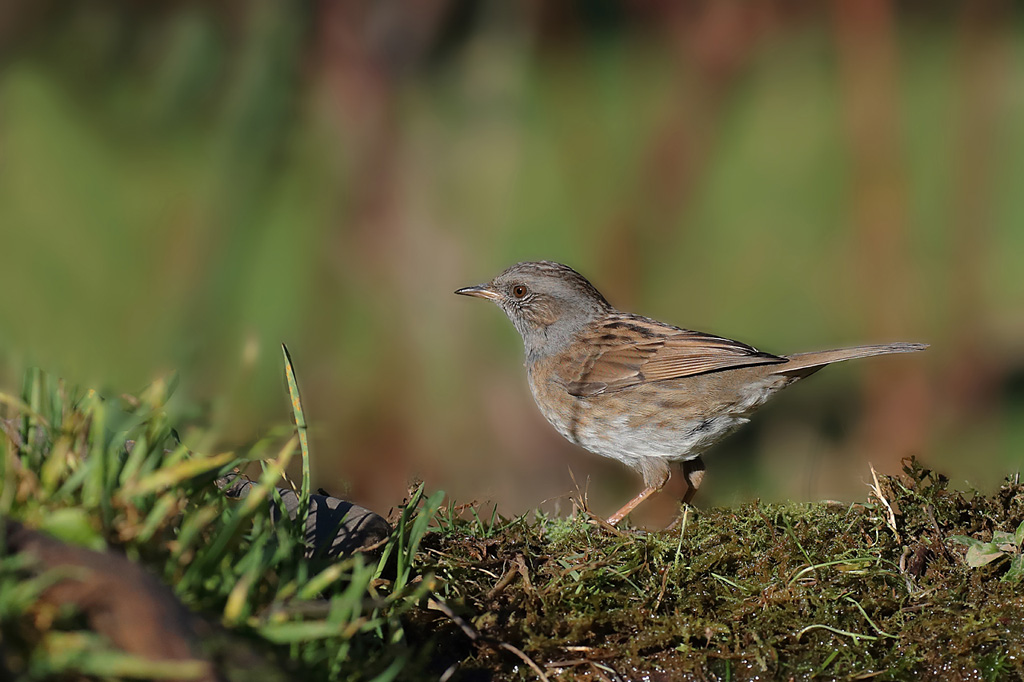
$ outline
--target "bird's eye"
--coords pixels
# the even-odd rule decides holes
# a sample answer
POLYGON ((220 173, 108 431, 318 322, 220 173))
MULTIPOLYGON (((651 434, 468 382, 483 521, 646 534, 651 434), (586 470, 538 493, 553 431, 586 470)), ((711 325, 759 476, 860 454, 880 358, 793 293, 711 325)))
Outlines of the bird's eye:
POLYGON ((512 292, 513 296, 518 299, 522 299, 526 295, 527 291, 527 287, 523 285, 517 285, 513 287, 512 292))

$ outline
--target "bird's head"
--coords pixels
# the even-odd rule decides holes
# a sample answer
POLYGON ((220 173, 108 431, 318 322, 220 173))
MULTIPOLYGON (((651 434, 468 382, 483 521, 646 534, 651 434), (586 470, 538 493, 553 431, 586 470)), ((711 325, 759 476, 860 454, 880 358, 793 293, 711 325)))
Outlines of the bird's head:
POLYGON ((523 337, 528 353, 555 353, 586 325, 612 309, 610 305, 589 281, 570 267, 550 261, 521 262, 508 268, 487 283, 458 289, 456 294, 485 298, 494 301, 506 314, 523 337))

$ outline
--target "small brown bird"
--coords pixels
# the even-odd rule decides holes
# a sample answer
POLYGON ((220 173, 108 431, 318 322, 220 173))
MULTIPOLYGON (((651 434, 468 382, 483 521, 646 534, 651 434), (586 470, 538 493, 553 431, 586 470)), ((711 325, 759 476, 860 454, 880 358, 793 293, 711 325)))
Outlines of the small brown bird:
POLYGON ((613 526, 670 479, 670 463, 681 461, 688 488, 683 502, 689 502, 702 481, 705 469, 700 453, 749 419, 749 415, 780 389, 834 362, 877 355, 924 350, 927 344, 895 343, 777 356, 730 339, 675 327, 652 319, 615 310, 587 279, 566 265, 541 260, 515 264, 488 283, 459 289, 454 293, 491 299, 504 311, 524 339, 530 388, 543 415, 566 439, 594 453, 620 461, 642 474, 646 487, 607 520, 613 526))

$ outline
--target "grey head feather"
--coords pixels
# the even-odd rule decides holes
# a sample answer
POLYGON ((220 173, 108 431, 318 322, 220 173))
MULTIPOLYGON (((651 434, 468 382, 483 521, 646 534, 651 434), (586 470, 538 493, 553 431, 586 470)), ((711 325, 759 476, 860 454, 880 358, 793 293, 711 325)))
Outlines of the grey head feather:
POLYGON ((489 286, 502 295, 497 302, 522 336, 526 352, 530 359, 559 352, 568 344, 590 323, 614 309, 586 278, 568 266, 549 261, 517 263, 495 277, 489 286), (526 287, 524 293, 516 287, 526 287))

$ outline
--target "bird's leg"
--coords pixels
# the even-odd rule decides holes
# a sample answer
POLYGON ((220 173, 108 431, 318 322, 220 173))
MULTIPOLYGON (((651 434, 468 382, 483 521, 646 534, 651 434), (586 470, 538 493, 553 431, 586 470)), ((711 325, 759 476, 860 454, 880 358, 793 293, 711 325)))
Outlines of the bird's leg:
POLYGON ((706 472, 706 468, 702 458, 699 456, 693 459, 685 461, 682 466, 684 475, 687 485, 687 489, 683 497, 683 503, 689 504, 696 493, 702 482, 706 472))
POLYGON ((607 519, 608 523, 612 526, 616 526, 620 521, 651 495, 659 490, 661 486, 655 486, 651 485, 644 488, 641 492, 628 502, 620 509, 607 519))
POLYGON ((608 522, 611 526, 615 526, 640 504, 654 493, 661 490, 667 483, 671 475, 671 470, 663 460, 658 459, 649 461, 649 467, 643 471, 646 485, 644 489, 609 518, 608 522))
MULTIPOLYGON (((696 493, 703 480, 706 470, 703 460, 699 456, 693 459, 685 461, 682 466, 684 477, 687 484, 687 489, 682 499, 683 504, 689 504, 696 493)), ((679 525, 683 518, 683 514, 678 514, 665 530, 675 530, 679 525)))

